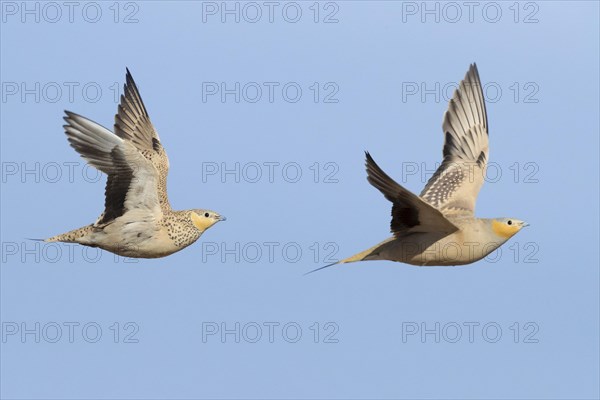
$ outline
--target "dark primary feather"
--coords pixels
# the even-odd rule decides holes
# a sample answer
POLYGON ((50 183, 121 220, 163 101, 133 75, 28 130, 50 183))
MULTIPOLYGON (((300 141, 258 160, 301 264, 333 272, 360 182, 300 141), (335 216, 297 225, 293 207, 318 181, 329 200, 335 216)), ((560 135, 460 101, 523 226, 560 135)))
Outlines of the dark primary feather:
POLYGON ((97 223, 99 225, 109 222, 123 215, 125 211, 125 201, 134 175, 133 170, 128 164, 123 154, 117 146, 111 152, 111 156, 115 165, 119 165, 118 172, 108 176, 105 191, 105 210, 103 216, 97 223))
POLYGON ((367 177, 368 181, 384 195, 384 197, 393 203, 392 212, 391 231, 397 236, 412 231, 429 231, 452 232, 458 229, 437 210, 403 187, 387 175, 375 162, 368 152, 366 152, 366 161, 367 177))
POLYGON ((112 133, 105 128, 86 118, 66 110, 64 119, 67 123, 64 127, 69 142, 76 151, 93 166, 108 175, 105 191, 105 210, 97 224, 105 224, 124 214, 125 210, 125 202, 134 174, 132 167, 123 152, 123 148, 119 145, 120 139, 116 139, 112 133))
POLYGON ((167 177, 169 166, 168 158, 165 150, 161 143, 158 135, 153 126, 136 84, 129 70, 127 68, 126 81, 116 116, 114 129, 116 135, 132 144, 140 153, 145 159, 149 160, 156 169, 158 173, 158 180, 157 185, 159 196, 159 202, 163 211, 172 210, 166 194, 167 188, 167 177))
POLYGON ((117 113, 115 116, 115 134, 125 140, 130 140, 139 150, 149 150, 158 152, 160 148, 160 143, 134 80, 129 70, 127 68, 126 80, 117 113))

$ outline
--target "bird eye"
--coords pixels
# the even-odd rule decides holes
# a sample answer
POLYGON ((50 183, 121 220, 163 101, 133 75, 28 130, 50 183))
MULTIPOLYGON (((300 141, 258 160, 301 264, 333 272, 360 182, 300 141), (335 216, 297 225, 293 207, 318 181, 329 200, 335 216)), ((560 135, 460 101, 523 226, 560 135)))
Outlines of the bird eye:
POLYGON ((208 212, 203 215, 207 218, 209 217, 209 213, 208 212))
POLYGON ((507 224, 510 225, 512 225, 512 221, 510 220, 508 220, 507 224))

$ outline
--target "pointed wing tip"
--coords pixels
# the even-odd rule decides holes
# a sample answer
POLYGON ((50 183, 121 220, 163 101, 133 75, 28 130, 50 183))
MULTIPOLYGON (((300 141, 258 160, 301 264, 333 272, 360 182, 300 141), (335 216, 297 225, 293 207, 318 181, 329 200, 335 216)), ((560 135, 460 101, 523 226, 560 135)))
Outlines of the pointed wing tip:
POLYGON ((465 81, 471 81, 475 83, 479 83, 480 82, 480 78, 478 70, 477 65, 474 61, 470 66, 468 71, 465 77, 465 81), (473 79, 468 79, 471 77, 473 79))
POLYGON ((369 172, 371 167, 370 166, 374 161, 372 157, 368 151, 365 151, 365 164, 364 164, 367 174, 367 181, 369 178, 370 173, 369 172))
POLYGON ((365 163, 365 168, 367 175, 367 180, 368 182, 379 190, 381 190, 379 186, 375 180, 374 182, 374 175, 378 173, 381 169, 379 167, 370 154, 371 153, 365 152, 365 158, 366 156, 365 163))
POLYGON ((78 114, 74 112, 72 112, 68 110, 64 110, 64 111, 66 115, 62 117, 64 121, 67 122, 67 125, 63 125, 63 127, 66 127, 72 125, 73 122, 78 120, 79 119, 83 118, 78 114))
POLYGON ((128 67, 126 67, 126 79, 123 85, 123 92, 121 93, 118 113, 120 113, 122 107, 125 107, 125 102, 132 102, 138 105, 133 108, 139 108, 139 110, 133 110, 133 112, 137 114, 140 113, 143 115, 148 116, 146 108, 143 102, 136 83, 128 67))
POLYGON ((365 167, 366 167, 368 171, 372 165, 375 164, 376 167, 377 165, 370 153, 367 151, 365 151, 365 167))
POLYGON ((137 91, 137 86, 133 77, 127 66, 126 68, 126 78, 124 86, 124 88, 122 96, 127 92, 127 88, 130 87, 134 88, 135 91, 137 91))

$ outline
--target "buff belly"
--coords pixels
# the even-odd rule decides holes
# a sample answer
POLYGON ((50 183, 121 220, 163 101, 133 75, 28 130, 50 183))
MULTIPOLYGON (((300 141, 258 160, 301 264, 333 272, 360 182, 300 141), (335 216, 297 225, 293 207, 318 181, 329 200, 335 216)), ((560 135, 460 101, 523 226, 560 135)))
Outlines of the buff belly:
POLYGON ((157 258, 166 256, 174 253, 182 249, 182 246, 176 246, 174 242, 170 239, 165 228, 150 222, 140 221, 122 221, 116 220, 116 221, 99 230, 81 238, 78 242, 84 245, 99 247, 118 255, 126 257, 147 258, 157 258))
POLYGON ((446 236, 428 233, 415 233, 399 238, 395 238, 385 243, 365 259, 383 259, 421 266, 451 266, 468 264, 480 260, 498 248, 502 243, 494 240, 490 241, 482 241, 481 237, 464 231, 459 231, 446 236))

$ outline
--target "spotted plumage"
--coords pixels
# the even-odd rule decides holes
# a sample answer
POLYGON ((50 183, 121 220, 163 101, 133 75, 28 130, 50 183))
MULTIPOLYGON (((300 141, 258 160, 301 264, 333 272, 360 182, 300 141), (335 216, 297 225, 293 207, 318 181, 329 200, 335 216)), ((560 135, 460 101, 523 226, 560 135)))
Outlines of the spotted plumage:
POLYGON ((49 238, 48 242, 71 242, 104 249, 123 256, 146 258, 163 257, 183 249, 196 241, 206 229, 225 218, 213 211, 201 209, 178 211, 172 210, 167 194, 168 157, 152 124, 133 78, 127 69, 126 82, 115 119, 114 133, 83 116, 67 111, 64 126, 69 143, 89 164, 107 174, 107 182, 105 190, 105 209, 95 223, 49 238))
POLYGON ((484 181, 489 149, 487 113, 477 66, 473 63, 451 99, 442 124, 445 139, 442 162, 418 197, 393 180, 375 162, 370 154, 366 152, 366 165, 368 181, 392 203, 392 216, 391 227, 392 237, 356 255, 318 269, 312 272, 337 264, 366 260, 388 260, 423 266, 428 265, 449 266, 467 264, 480 260, 500 246, 527 224, 520 220, 509 218, 481 219, 474 216, 476 199, 484 181))

